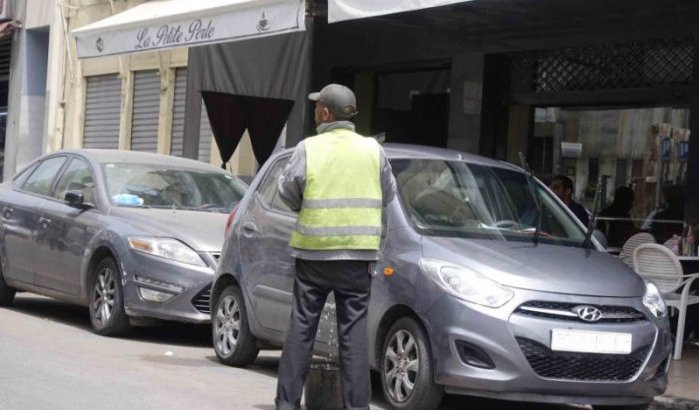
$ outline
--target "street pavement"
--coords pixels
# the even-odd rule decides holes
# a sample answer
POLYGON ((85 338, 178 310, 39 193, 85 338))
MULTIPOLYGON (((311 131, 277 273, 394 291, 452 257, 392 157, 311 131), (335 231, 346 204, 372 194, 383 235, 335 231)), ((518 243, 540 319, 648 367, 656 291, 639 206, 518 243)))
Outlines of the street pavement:
MULTIPOLYGON (((108 338, 95 335, 90 330, 87 309, 31 294, 18 294, 14 306, 0 309, 0 410, 31 410, 36 409, 69 410, 98 408, 113 409, 240 409, 273 410, 279 351, 263 351, 254 365, 243 370, 219 365, 211 346, 208 326, 170 324, 152 328, 138 328, 127 338, 108 338)), ((466 409, 520 410, 571 410, 581 407, 569 406, 547 406, 448 396, 441 407, 445 410, 466 409)), ((374 388, 373 410, 389 409, 380 399, 380 391, 374 388)), ((678 408, 658 404, 657 409, 678 408)))

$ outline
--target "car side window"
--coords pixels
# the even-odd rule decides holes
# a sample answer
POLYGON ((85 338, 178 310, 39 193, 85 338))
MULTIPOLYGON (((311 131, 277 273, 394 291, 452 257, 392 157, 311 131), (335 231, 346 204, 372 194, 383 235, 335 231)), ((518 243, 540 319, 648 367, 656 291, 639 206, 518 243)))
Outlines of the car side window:
POLYGON ((13 182, 12 183, 14 188, 18 189, 23 185, 27 178, 36 168, 38 164, 39 163, 34 163, 34 164, 28 167, 21 171, 13 178, 13 182))
POLYGON ((22 186, 22 190, 33 193, 48 196, 50 192, 53 182, 66 160, 66 156, 60 156, 47 159, 39 164, 22 186))
POLYGON ((278 181, 281 174, 288 162, 289 157, 286 157, 279 160, 275 163, 267 174, 264 180, 258 189, 261 198, 265 204, 273 209, 279 210, 285 212, 292 212, 280 198, 277 192, 278 181))
POLYGON ((77 158, 73 158, 67 167, 57 185, 53 196, 60 200, 65 200, 65 194, 69 191, 82 191, 85 203, 95 204, 95 196, 94 192, 95 186, 90 165, 84 160, 77 158))

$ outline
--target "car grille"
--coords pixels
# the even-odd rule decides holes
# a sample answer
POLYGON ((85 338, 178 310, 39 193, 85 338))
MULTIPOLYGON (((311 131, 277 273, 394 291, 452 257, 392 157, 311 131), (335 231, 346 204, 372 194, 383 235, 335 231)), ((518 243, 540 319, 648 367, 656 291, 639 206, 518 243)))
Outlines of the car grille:
POLYGON ((202 313, 206 314, 210 314, 211 290, 211 284, 209 284, 196 295, 192 300, 192 304, 196 310, 202 313))
POLYGON ((641 347, 627 355, 580 353, 552 351, 544 345, 526 338, 516 338, 520 348, 537 375, 545 378, 567 380, 590 381, 629 381, 636 375, 643 364, 651 349, 650 345, 641 347))
MULTIPOLYGON (((533 301, 523 304, 517 308, 516 313, 525 315, 553 319, 589 323, 580 318, 573 310, 575 308, 585 304, 533 301)), ((602 317, 594 323, 626 323, 644 321, 646 320, 645 315, 632 307, 620 306, 594 306, 602 312, 602 317)))

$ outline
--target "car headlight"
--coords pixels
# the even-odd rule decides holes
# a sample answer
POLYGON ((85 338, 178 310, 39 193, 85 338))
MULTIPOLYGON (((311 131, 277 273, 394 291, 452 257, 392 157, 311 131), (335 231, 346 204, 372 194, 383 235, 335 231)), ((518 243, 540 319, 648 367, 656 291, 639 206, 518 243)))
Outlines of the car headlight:
POLYGON ((206 264, 198 254, 188 246, 178 240, 170 238, 138 237, 129 237, 128 240, 131 249, 149 254, 184 263, 199 266, 206 266, 206 264))
POLYGON ((421 258, 419 264, 422 270, 444 290, 449 293, 463 300, 485 306, 495 308, 502 306, 514 297, 514 292, 504 287, 480 274, 460 266, 439 260, 421 258))
POLYGON ((660 318, 666 315, 666 306, 661 294, 659 290, 656 285, 650 282, 646 282, 646 291, 643 297, 643 305, 650 310, 650 311, 656 318, 660 318))

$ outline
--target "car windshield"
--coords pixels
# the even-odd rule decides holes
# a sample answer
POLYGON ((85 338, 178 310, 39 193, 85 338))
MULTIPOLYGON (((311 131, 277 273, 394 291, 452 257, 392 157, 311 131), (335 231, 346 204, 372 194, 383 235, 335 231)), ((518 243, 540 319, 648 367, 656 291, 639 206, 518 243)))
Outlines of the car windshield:
POLYGON ((110 201, 117 206, 194 210, 227 213, 240 201, 246 189, 244 184, 235 177, 222 173, 183 168, 164 168, 158 165, 135 163, 105 163, 103 167, 110 201))
POLYGON ((393 159, 391 163, 396 179, 401 202, 412 224, 420 233, 431 236, 447 236, 512 241, 533 241, 536 235, 538 242, 580 247, 585 237, 584 231, 543 186, 532 179, 531 184, 525 173, 506 169, 455 161, 416 159, 393 159), (541 210, 540 212, 533 193, 537 195, 541 210), (535 236, 538 224, 539 230, 535 236))

